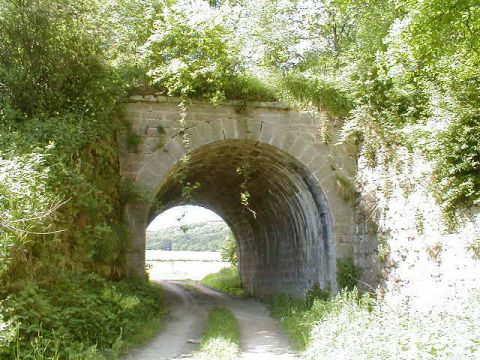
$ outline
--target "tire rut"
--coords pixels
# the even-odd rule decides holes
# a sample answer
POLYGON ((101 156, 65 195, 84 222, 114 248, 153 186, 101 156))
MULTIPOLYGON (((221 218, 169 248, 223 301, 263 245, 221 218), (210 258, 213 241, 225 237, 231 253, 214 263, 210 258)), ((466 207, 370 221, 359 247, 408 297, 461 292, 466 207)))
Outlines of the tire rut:
POLYGON ((224 294, 193 281, 160 281, 160 285, 165 289, 165 297, 170 313, 166 320, 166 326, 151 342, 128 355, 124 360, 190 359, 194 359, 194 352, 198 350, 198 344, 189 342, 190 339, 200 339, 204 331, 209 310, 213 305, 222 305, 231 309, 238 321, 240 330, 240 340, 241 354, 239 359, 252 360, 285 360, 297 358, 296 354, 292 352, 288 341, 276 322, 269 315, 265 305, 253 299, 241 299, 224 294))

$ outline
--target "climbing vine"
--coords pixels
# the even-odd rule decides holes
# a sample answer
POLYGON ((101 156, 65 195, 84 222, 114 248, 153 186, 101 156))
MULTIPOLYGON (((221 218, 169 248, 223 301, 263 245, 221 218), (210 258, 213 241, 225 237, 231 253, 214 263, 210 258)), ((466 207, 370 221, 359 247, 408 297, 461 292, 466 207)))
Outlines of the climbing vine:
POLYGON ((191 167, 190 141, 187 131, 188 107, 188 100, 186 97, 182 97, 178 106, 180 115, 178 132, 182 139, 182 143, 186 153, 180 161, 178 172, 176 174, 176 178, 180 185, 182 190, 181 198, 185 201, 189 201, 193 199, 194 191, 202 185, 197 181, 193 182, 190 180, 189 171, 191 167))
POLYGON ((250 180, 250 174, 251 164, 249 160, 246 159, 242 161, 241 166, 237 167, 236 172, 241 178, 240 189, 240 203, 244 210, 248 211, 256 219, 256 213, 251 207, 250 197, 251 197, 250 193, 248 189, 248 184, 250 180))

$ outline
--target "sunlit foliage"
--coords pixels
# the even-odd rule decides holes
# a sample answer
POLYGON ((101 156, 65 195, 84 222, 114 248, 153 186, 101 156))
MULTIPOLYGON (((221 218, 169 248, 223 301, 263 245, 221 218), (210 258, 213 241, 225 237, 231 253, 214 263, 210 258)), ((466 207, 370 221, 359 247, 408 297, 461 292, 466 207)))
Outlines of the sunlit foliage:
MULTIPOLYGON (((0 0, 0 283, 3 292, 22 293, 23 282, 52 282, 60 272, 98 272, 108 277, 119 278, 125 274, 126 235, 122 217, 123 205, 134 195, 130 186, 120 180, 115 132, 123 125, 117 116, 118 104, 130 93, 137 91, 206 98, 216 104, 226 99, 255 100, 282 100, 297 106, 316 106, 332 113, 344 124, 344 137, 358 140, 373 167, 378 152, 390 152, 399 147, 422 151, 434 164, 432 187, 446 212, 452 215, 458 208, 478 205, 480 198, 480 82, 478 74, 480 63, 480 6, 476 0, 311 0, 237 1, 135 0, 0 0)), ((0 321, 0 345, 11 333, 11 326, 0 321)), ((232 271, 224 276, 234 289, 241 288, 237 274, 232 271)))

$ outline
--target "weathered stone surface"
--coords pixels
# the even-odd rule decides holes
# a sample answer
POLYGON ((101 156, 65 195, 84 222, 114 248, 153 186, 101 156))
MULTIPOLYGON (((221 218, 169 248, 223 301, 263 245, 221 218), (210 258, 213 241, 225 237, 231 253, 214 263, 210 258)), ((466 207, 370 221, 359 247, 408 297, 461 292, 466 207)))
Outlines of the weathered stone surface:
MULTIPOLYGON (((178 121, 178 99, 155 97, 134 97, 124 108, 124 117, 134 132, 142 136, 144 147, 136 154, 127 146, 122 146, 124 153, 120 163, 122 174, 134 177, 138 186, 147 194, 147 203, 140 205, 130 204, 125 211, 132 235, 129 256, 129 271, 132 276, 144 275, 145 229, 153 214, 173 206, 189 203, 204 206, 218 213, 229 224, 239 243, 241 276, 247 290, 256 295, 267 297, 278 291, 301 295, 315 284, 336 289, 336 259, 354 255, 354 207, 342 198, 336 189, 334 167, 354 169, 354 159, 330 145, 325 145, 315 134, 326 115, 315 112, 298 112, 276 103, 250 103, 241 111, 241 103, 226 103, 215 107, 203 102, 193 102, 188 111, 188 147, 183 146, 178 121), (197 181, 202 185, 189 200, 181 197, 182 184, 178 183, 179 160, 188 152, 191 157, 186 176, 191 181, 197 181), (236 170, 244 164, 248 165, 247 188, 251 196, 248 208, 242 206, 240 200, 243 178, 236 170), (160 125, 163 129, 161 137, 157 129, 160 125), (151 204, 161 204, 157 209, 151 204)), ((125 141, 125 136, 118 136, 120 142, 125 141)))
POLYGON ((382 282, 386 291, 385 298, 393 307, 403 303, 426 312, 436 309, 449 311, 457 307, 463 311, 462 304, 469 299, 473 290, 479 288, 480 261, 476 259, 471 247, 475 240, 479 239, 480 217, 480 207, 458 212, 460 221, 455 232, 447 228, 441 209, 431 189, 431 178, 434 164, 420 152, 413 153, 406 148, 399 148, 393 157, 388 153, 379 154, 376 166, 372 166, 366 156, 359 156, 357 181, 362 191, 360 206, 364 211, 356 213, 355 259, 364 269, 364 281, 370 283, 376 280, 382 282), (381 279, 377 269, 383 269, 381 279))

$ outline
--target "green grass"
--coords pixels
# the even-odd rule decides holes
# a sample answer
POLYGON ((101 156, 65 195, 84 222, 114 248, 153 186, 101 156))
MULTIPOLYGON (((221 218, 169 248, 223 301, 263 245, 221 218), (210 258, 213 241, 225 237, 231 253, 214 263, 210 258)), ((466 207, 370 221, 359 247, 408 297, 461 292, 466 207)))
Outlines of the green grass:
POLYGON ((11 291, 0 307, 0 359, 27 359, 31 360, 64 359, 90 359, 94 360, 109 359, 117 359, 122 353, 143 342, 157 332, 161 325, 161 316, 166 313, 163 302, 163 291, 160 287, 141 282, 119 281, 121 282, 108 281, 95 274, 63 274, 48 283, 30 283, 15 291, 11 291), (10 325, 5 327, 1 323, 10 325))
POLYGON ((137 332, 130 335, 122 340, 121 353, 126 353, 140 346, 145 344, 149 341, 156 335, 160 332, 164 325, 164 322, 162 318, 163 312, 161 315, 157 315, 145 320, 141 325, 137 332))
POLYGON ((228 268, 224 268, 217 273, 207 275, 204 279, 200 280, 202 284, 209 286, 217 290, 236 296, 244 297, 246 294, 241 282, 238 269, 235 267, 228 268))
POLYGON ((284 330, 297 350, 305 350, 308 346, 311 340, 311 332, 315 324, 335 307, 335 301, 328 292, 315 288, 310 293, 305 300, 294 298, 284 293, 276 295, 270 303, 270 310, 273 317, 279 320, 284 330))
POLYGON ((304 301, 298 299, 294 299, 285 294, 280 294, 275 296, 271 303, 271 312, 272 316, 279 320, 285 332, 295 347, 300 350, 304 350, 310 339, 310 334, 312 326, 312 321, 307 321, 308 309, 304 301))
POLYGON ((391 307, 382 300, 375 299, 370 295, 360 295, 356 290, 350 291, 345 290, 335 296, 315 298, 310 302, 293 299, 285 295, 278 295, 271 303, 272 315, 280 321, 287 334, 298 349, 305 350, 303 358, 311 360, 318 359, 327 360, 350 359, 360 360, 381 359, 477 359, 480 355, 480 334, 474 330, 480 328, 480 291, 473 293, 469 301, 464 303, 456 310, 423 313, 410 308, 405 304, 391 307))
POLYGON ((210 311, 208 317, 206 330, 201 340, 200 347, 200 351, 195 358, 217 360, 230 360, 237 359, 240 351, 239 344, 239 329, 237 320, 230 309, 219 306, 215 306, 210 311))
POLYGON ((451 359, 480 359, 480 334, 477 330, 480 326, 480 294, 477 290, 468 301, 464 303, 458 302, 459 309, 438 311, 422 312, 409 308, 407 304, 396 305, 392 307, 380 300, 368 303, 362 303, 344 294, 337 296, 334 301, 338 304, 335 310, 323 317, 314 328, 312 332, 312 340, 308 347, 305 358, 330 360, 343 359, 367 360, 374 359, 420 359, 424 360, 451 359))

